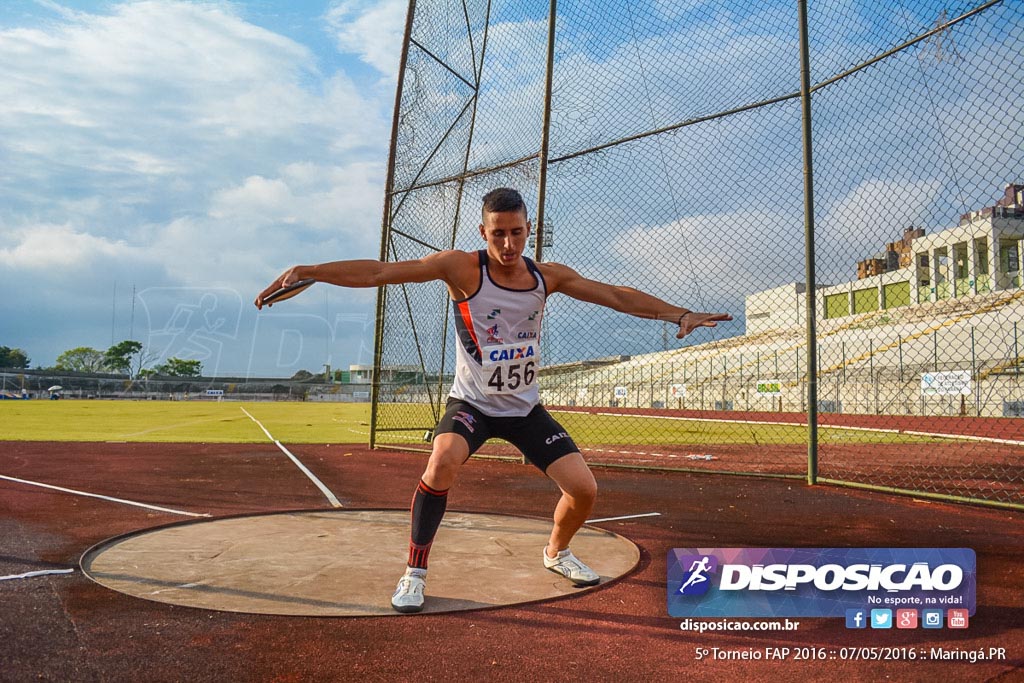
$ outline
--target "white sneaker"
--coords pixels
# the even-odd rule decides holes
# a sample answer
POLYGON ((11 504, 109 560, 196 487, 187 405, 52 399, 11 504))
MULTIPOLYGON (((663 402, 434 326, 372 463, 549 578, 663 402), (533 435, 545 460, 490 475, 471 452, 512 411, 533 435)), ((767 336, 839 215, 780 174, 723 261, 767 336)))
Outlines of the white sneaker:
POLYGON ((423 609, 426 570, 409 568, 399 581, 390 603, 396 611, 403 613, 417 613, 423 609))
POLYGON ((559 552, 555 558, 548 558, 545 548, 543 553, 544 565, 549 570, 560 574, 564 576, 577 586, 588 586, 597 585, 600 581, 600 576, 577 558, 573 554, 568 548, 559 552))

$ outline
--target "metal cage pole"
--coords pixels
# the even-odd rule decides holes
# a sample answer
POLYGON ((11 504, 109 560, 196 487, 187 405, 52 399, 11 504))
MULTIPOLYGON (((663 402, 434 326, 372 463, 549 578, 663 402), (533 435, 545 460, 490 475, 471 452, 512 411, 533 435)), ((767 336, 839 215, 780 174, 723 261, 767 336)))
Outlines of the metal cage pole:
POLYGON ((798 0, 801 74, 801 111, 804 173, 805 242, 805 262, 807 286, 806 305, 806 335, 808 351, 807 413, 808 425, 808 452, 807 483, 813 485, 817 483, 818 469, 818 359, 816 333, 816 282, 815 271, 812 130, 807 8, 807 0, 798 0))
POLYGON ((556 23, 557 0, 550 0, 544 103, 541 145, 539 162, 538 204, 536 213, 535 236, 536 241, 534 259, 538 262, 543 260, 544 225, 545 215, 546 192, 552 93, 556 23))
MULTIPOLYGON (((400 114, 400 108, 412 29, 415 13, 416 0, 409 0, 396 90, 388 165, 383 206, 380 260, 386 262, 391 236, 392 215, 391 216, 400 114)), ((369 447, 375 449, 380 389, 381 365, 383 352, 384 318, 386 299, 386 285, 378 286, 376 307, 373 372, 371 380, 371 409, 369 447)))
MULTIPOLYGON (((484 24, 484 32, 479 65, 475 62, 475 51, 473 52, 474 66, 474 95, 469 129, 463 161, 462 174, 458 180, 458 189, 456 197, 456 206, 448 249, 454 249, 456 242, 463 203, 465 186, 476 123, 483 69, 489 33, 491 3, 488 1, 484 24)), ((441 322, 442 332, 441 339, 440 370, 438 374, 438 404, 440 409, 442 395, 445 381, 444 377, 446 366, 449 315, 452 304, 451 297, 445 297, 444 313, 441 322)), ((472 47, 472 30, 465 1, 463 7, 469 39, 472 47)), ((437 414, 434 419, 439 419, 441 414, 437 414)))

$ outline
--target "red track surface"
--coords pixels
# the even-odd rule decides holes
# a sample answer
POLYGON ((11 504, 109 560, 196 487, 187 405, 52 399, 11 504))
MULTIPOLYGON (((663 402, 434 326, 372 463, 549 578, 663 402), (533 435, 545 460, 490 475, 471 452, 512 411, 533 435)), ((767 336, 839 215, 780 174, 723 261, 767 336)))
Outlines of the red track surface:
MULTIPOLYGON (((115 593, 88 580, 80 573, 0 582, 0 680, 48 680, 556 680, 647 681, 685 676, 708 680, 958 680, 1024 680, 1024 520, 1019 513, 927 502, 823 486, 810 488, 795 481, 601 469, 597 473, 601 491, 594 517, 660 512, 661 516, 601 524, 635 541, 643 551, 640 569, 620 582, 574 597, 529 606, 431 616, 331 619, 256 616, 203 611, 154 603, 115 593), (742 632, 703 634, 679 631, 679 621, 666 615, 665 559, 668 548, 689 547, 835 546, 972 547, 978 554, 978 608, 967 631, 851 631, 839 619, 800 619, 799 631, 765 635, 742 632), (696 647, 761 651, 771 647, 901 646, 963 648, 1006 647, 1008 660, 975 663, 916 661, 694 661, 696 647)), ((326 506, 323 497, 274 446, 8 443, 0 454, 0 474, 179 509, 216 515, 326 506)), ((87 547, 114 535, 183 519, 172 515, 0 480, 0 575, 74 566, 87 547)), ((349 507, 406 507, 425 460, 422 455, 337 446, 291 446, 291 450, 349 507)), ((465 467, 448 503, 452 509, 548 515, 557 497, 551 484, 530 467, 505 462, 473 461, 465 467)))
MULTIPOLYGON (((821 426, 899 432, 909 436, 947 435, 953 438, 930 442, 907 440, 895 442, 892 434, 879 431, 876 442, 868 434, 864 440, 849 441, 822 431, 818 451, 818 476, 827 479, 1024 505, 1024 420, 1012 418, 842 414, 821 413, 818 420, 821 426)), ((582 444, 594 462, 692 469, 710 471, 807 476, 807 448, 801 444, 703 443, 642 446, 635 444, 582 444)), ((568 408, 554 410, 586 413, 692 419, 744 423, 806 424, 806 414, 732 411, 694 411, 663 409, 568 408)), ((500 447, 490 447, 495 452, 507 452, 500 447)))
MULTIPOLYGON (((1016 418, 902 415, 878 415, 843 413, 818 413, 819 426, 849 427, 897 430, 903 432, 918 432, 1024 441, 1024 419, 1016 418)), ((743 422, 757 422, 799 424, 807 424, 807 412, 708 411, 667 409, 575 407, 548 406, 549 410, 568 411, 596 414, 655 416, 743 422)))

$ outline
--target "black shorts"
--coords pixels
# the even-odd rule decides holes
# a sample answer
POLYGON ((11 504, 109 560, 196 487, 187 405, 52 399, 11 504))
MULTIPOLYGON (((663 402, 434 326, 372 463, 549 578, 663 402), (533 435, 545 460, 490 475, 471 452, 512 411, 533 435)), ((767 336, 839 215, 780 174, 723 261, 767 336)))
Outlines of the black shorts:
POLYGON ((434 434, 454 433, 464 437, 469 445, 470 456, 490 438, 500 438, 509 442, 518 448, 529 462, 544 472, 554 462, 564 456, 579 451, 578 447, 560 424, 538 403, 527 416, 519 417, 489 417, 467 402, 449 396, 445 413, 434 430, 434 434))

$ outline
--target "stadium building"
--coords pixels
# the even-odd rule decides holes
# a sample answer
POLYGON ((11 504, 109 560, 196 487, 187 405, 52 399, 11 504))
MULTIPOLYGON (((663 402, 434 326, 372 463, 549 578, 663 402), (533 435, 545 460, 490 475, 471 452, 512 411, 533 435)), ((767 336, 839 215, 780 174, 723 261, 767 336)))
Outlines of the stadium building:
MULTIPOLYGON (((1024 184, 1008 184, 1004 196, 993 206, 964 214, 956 227, 926 236, 923 229, 908 229, 900 241, 889 244, 884 252, 858 263, 858 278, 847 283, 818 287, 816 308, 824 319, 833 319, 919 304, 980 295, 1020 288, 1024 278, 1021 255, 1024 245, 1024 184)), ((805 283, 791 283, 745 297, 746 331, 748 335, 804 325, 806 287, 805 283)))

